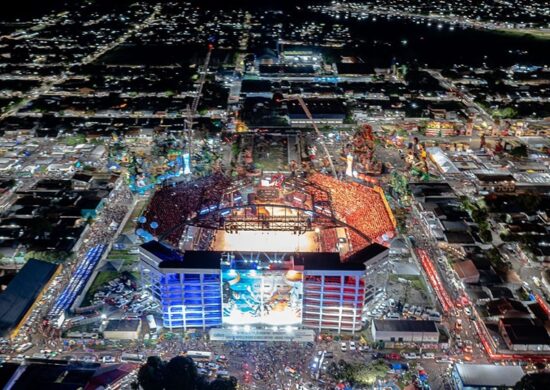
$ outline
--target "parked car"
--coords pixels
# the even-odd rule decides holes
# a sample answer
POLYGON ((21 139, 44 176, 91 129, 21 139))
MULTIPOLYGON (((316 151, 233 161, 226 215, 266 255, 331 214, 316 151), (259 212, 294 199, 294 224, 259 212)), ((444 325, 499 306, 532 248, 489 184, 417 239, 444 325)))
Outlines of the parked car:
POLYGON ((388 360, 400 360, 402 358, 400 354, 398 353, 388 353, 390 354, 386 354, 385 358, 388 360))

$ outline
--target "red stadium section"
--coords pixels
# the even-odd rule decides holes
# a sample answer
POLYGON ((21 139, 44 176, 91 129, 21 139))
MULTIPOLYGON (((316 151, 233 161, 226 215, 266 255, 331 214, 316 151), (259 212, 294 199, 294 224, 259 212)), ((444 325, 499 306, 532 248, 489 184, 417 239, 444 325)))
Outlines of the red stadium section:
MULTIPOLYGON (((332 206, 338 218, 358 230, 373 241, 383 243, 383 236, 385 235, 389 238, 393 237, 395 230, 395 226, 393 216, 385 201, 384 195, 381 190, 377 190, 355 182, 343 182, 332 177, 316 173, 308 177, 308 181, 318 186, 323 188, 329 192, 332 200, 332 206)), ((352 246, 352 252, 355 252, 366 245, 365 239, 350 229, 349 233, 352 246)))

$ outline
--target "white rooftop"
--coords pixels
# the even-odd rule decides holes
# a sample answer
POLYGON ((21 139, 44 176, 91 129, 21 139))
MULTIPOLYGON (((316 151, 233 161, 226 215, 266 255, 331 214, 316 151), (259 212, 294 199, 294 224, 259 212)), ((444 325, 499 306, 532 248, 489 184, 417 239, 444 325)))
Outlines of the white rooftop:
POLYGON ((513 387, 524 375, 524 370, 519 366, 500 366, 488 364, 457 364, 456 369, 465 387, 466 386, 475 386, 479 387, 483 386, 490 387, 500 387, 498 386, 513 387))

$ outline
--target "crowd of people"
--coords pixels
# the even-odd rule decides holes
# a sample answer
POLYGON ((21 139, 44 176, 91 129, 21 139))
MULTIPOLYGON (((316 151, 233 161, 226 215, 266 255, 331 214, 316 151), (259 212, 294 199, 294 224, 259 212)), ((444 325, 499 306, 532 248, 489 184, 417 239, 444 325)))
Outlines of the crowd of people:
POLYGON ((84 245, 80 249, 79 254, 83 255, 90 249, 98 245, 108 245, 112 240, 114 234, 123 221, 131 206, 133 201, 133 196, 127 186, 121 186, 118 190, 113 190, 109 196, 105 201, 104 206, 99 215, 95 220, 90 230, 84 245))
MULTIPOLYGON (((75 260, 67 262, 61 274, 61 281, 53 286, 48 298, 43 298, 43 304, 36 309, 40 312, 39 317, 45 315, 47 310, 56 300, 58 296, 74 277, 74 273, 80 263, 91 249, 100 245, 106 246, 110 243, 117 230, 121 225, 132 206, 133 196, 127 186, 121 186, 112 190, 108 197, 104 201, 104 205, 99 214, 90 225, 82 244, 76 253, 75 260)), ((54 334, 59 333, 59 330, 52 327, 48 324, 44 324, 39 328, 42 336, 49 338, 54 334)), ((53 342, 51 339, 48 343, 53 342)))
MULTIPOLYGON (((330 176, 317 173, 308 176, 309 181, 329 191, 332 201, 332 206, 338 218, 356 229, 361 233, 372 241, 377 241, 383 235, 394 230, 393 223, 380 193, 371 188, 355 182, 342 182, 330 176)), ((359 234, 350 229, 349 233, 352 246, 354 251, 358 250, 366 244, 365 239, 359 234)))
POLYGON ((216 173, 209 176, 199 178, 195 180, 186 182, 182 182, 172 186, 167 186, 158 190, 154 195, 145 214, 146 220, 151 222, 155 221, 158 225, 154 232, 148 223, 142 227, 161 236, 167 233, 163 238, 176 247, 182 235, 184 228, 183 223, 190 218, 192 218, 204 208, 214 205, 219 205, 223 194, 231 183, 230 178, 220 173, 216 173))
POLYGON ((308 371, 307 363, 312 360, 314 352, 313 344, 306 346, 288 342, 274 342, 270 343, 254 342, 229 342, 223 344, 223 349, 228 351, 228 359, 234 367, 242 373, 239 383, 244 388, 254 383, 254 388, 269 389, 294 388, 296 384, 304 382, 308 379, 300 376, 308 371))

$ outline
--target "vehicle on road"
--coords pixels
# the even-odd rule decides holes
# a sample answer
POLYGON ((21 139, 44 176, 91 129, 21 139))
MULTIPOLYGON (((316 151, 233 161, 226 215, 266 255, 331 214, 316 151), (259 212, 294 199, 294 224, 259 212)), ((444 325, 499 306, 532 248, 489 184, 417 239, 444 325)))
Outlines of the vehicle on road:
POLYGON ((455 328, 457 332, 460 332, 462 329, 462 319, 457 319, 455 323, 455 328))
POLYGON ((388 353, 390 354, 386 354, 385 358, 388 360, 400 360, 402 358, 401 354, 397 353, 388 353))

